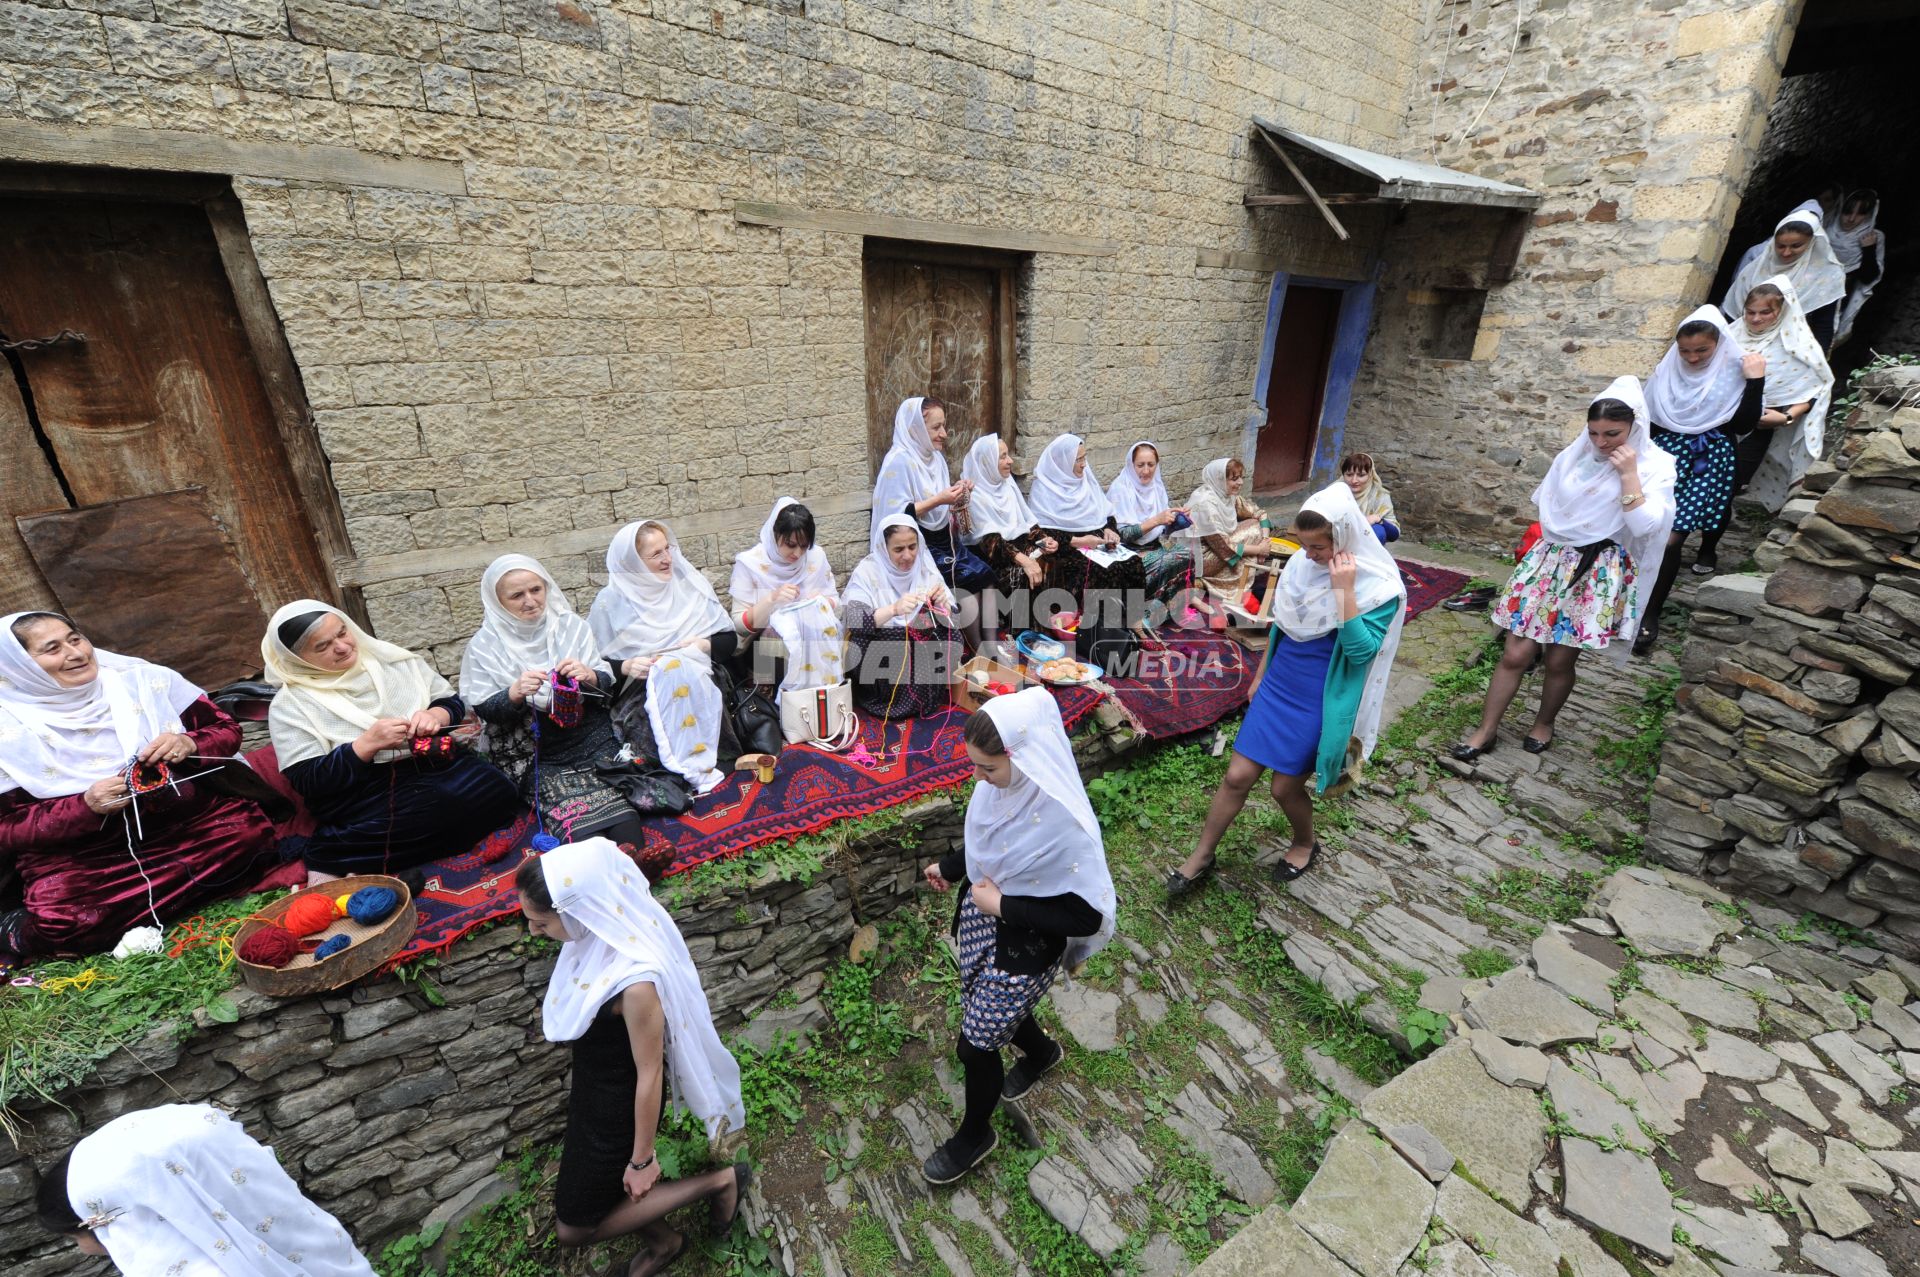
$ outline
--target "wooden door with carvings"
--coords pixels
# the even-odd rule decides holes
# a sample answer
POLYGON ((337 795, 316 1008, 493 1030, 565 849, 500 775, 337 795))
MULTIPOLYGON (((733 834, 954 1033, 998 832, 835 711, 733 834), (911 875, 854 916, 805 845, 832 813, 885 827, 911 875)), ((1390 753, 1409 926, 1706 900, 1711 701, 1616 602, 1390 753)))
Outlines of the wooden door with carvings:
POLYGON ((171 648, 222 647, 230 656, 200 671, 233 670, 238 638, 227 632, 156 645, 155 636, 171 629, 194 634, 197 616, 233 622, 235 585, 249 592, 243 614, 263 616, 286 599, 334 596, 331 578, 293 476, 268 392, 205 209, 194 203, 0 197, 0 340, 7 348, 0 375, 0 450, 10 478, 0 489, 0 563, 11 571, 24 553, 38 570, 0 583, 0 607, 43 606, 55 600, 102 643, 156 659, 171 648), (133 505, 113 517, 184 521, 181 528, 154 526, 149 554, 136 534, 125 553, 107 559, 52 551, 64 511, 81 521, 97 508, 196 489, 194 497, 133 505), (168 616, 103 606, 105 595, 149 586, 164 579, 168 616), (227 556, 221 564, 183 562, 180 548, 192 544, 227 556))
POLYGON ((901 400, 930 393, 947 404, 949 465, 957 480, 967 449, 983 434, 995 433, 1014 441, 1014 285, 1019 258, 987 251, 869 240, 865 259, 866 354, 870 481, 891 445, 893 416, 901 400))

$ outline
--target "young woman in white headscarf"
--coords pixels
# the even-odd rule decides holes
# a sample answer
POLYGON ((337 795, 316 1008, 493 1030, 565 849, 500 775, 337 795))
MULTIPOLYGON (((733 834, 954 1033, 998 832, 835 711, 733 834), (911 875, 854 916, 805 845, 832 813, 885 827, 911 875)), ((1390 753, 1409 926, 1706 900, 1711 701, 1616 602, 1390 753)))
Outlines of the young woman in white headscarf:
MULTIPOLYGON (((1834 377, 1822 347, 1809 328, 1791 281, 1777 276, 1755 286, 1747 296, 1743 313, 1729 329, 1733 340, 1744 352, 1762 356, 1766 362, 1765 406, 1755 429, 1736 443, 1735 496, 1746 493, 1775 513, 1782 507, 1794 485, 1823 450, 1825 414, 1831 402, 1834 377)), ((1702 546, 1702 556, 1712 563, 1718 535, 1702 546)))
POLYGON ((1202 582, 1215 603, 1239 604, 1248 590, 1252 563, 1271 557, 1272 551, 1264 510, 1242 494, 1245 477, 1245 465, 1237 458, 1218 458, 1204 466, 1201 483, 1190 496, 1186 506, 1192 524, 1181 535, 1197 546, 1202 582))
POLYGON ((844 642, 837 617, 839 600, 833 572, 824 551, 816 545, 816 524, 810 511, 791 497, 779 497, 762 526, 757 543, 735 556, 729 591, 736 626, 755 663, 754 681, 780 684, 783 689, 835 683, 841 678, 844 642), (770 631, 777 643, 756 641, 770 631))
POLYGON ((599 592, 588 616, 594 637, 619 678, 614 705, 615 731, 640 757, 682 777, 695 793, 704 794, 717 786, 742 750, 732 720, 733 687, 726 668, 737 647, 738 633, 708 580, 686 559, 670 529, 656 519, 631 522, 616 533, 607 553, 608 584, 599 592))
POLYGON ((549 1041, 570 1043, 572 1059, 568 1112, 554 1199, 560 1245, 574 1248, 640 1233, 647 1249, 626 1270, 633 1277, 661 1272, 685 1250, 686 1238, 663 1222, 670 1213, 706 1199, 712 1236, 725 1237, 732 1229, 752 1173, 745 1162, 673 1181, 663 1180, 656 1140, 670 1099, 676 1113, 690 1113, 703 1123, 711 1140, 745 1125, 739 1068, 717 1034, 697 968, 673 919, 649 891, 647 878, 629 857, 604 837, 562 846, 522 863, 514 879, 531 934, 562 944, 543 1003, 543 1032, 549 1041))
POLYGON ((459 691, 487 727, 488 755, 519 787, 523 801, 537 807, 544 831, 566 842, 601 832, 618 841, 640 845, 645 828, 635 805, 596 770, 596 764, 612 760, 619 751, 609 708, 617 681, 590 630, 544 565, 527 555, 509 554, 496 559, 481 576, 480 591, 484 620, 463 654, 459 691))
POLYGON ((374 1277, 374 1271, 338 1219, 310 1202, 270 1149, 254 1140, 235 1119, 205 1104, 174 1104, 134 1111, 113 1119, 77 1143, 40 1176, 34 1213, 41 1228, 70 1238, 84 1254, 107 1257, 125 1277, 374 1277))
POLYGON ((1008 624, 1024 629, 1032 613, 1032 597, 1045 583, 1059 545, 1043 533, 1014 476, 1014 460, 1007 441, 997 435, 984 435, 973 443, 963 463, 962 477, 970 486, 967 540, 995 574, 990 599, 983 599, 982 630, 997 632, 1008 624))
POLYGON ((465 703, 423 658, 399 646, 368 636, 340 610, 315 600, 298 600, 276 611, 260 644, 266 676, 278 689, 269 707, 269 728, 280 773, 302 797, 318 824, 302 850, 312 883, 356 873, 399 873, 431 860, 465 852, 487 834, 510 822, 522 809, 516 787, 500 770, 446 735, 467 716, 465 703))
MULTIPOLYGON (((1703 305, 1684 320, 1645 388, 1653 444, 1674 457, 1676 465, 1675 515, 1666 550, 1634 644, 1636 655, 1648 652, 1657 640, 1661 611, 1677 576, 1683 543, 1691 532, 1718 536, 1730 516, 1736 469, 1736 441, 1755 429, 1762 413, 1767 363, 1763 356, 1744 353, 1716 306, 1703 305)), ((1704 552, 1694 571, 1704 575, 1714 571, 1714 555, 1704 552)))
POLYGON ((1830 348, 1836 348, 1848 339, 1860 312, 1884 274, 1886 247, 1885 235, 1878 228, 1879 195, 1871 189, 1861 189, 1850 194, 1825 225, 1836 256, 1846 271, 1846 294, 1841 306, 1830 348))
POLYGON ((877 523, 869 553, 850 574, 842 598, 841 619, 847 638, 846 671, 854 684, 854 703, 864 714, 893 719, 931 714, 949 707, 951 681, 964 659, 963 639, 953 620, 955 600, 938 575, 915 520, 899 512, 877 523))
POLYGON ((933 1184, 953 1183, 982 1161, 998 1143, 990 1119, 1000 1101, 1022 1098, 1064 1055, 1033 1019, 1033 1012, 1063 967, 1073 971, 1102 949, 1115 933, 1117 901, 1100 827, 1085 791, 1057 703, 1046 688, 1030 688, 991 699, 967 720, 963 741, 978 781, 967 806, 963 848, 924 866, 924 877, 936 891, 961 886, 953 928, 962 976, 963 1015, 957 1049, 965 1077, 965 1112, 958 1131, 926 1160, 922 1174, 933 1184), (1023 1056, 1009 1073, 1000 1052, 1011 1043, 1023 1056))
POLYGON ((872 502, 873 530, 885 519, 903 513, 915 518, 936 570, 952 589, 974 594, 993 585, 992 571, 963 539, 969 528, 971 487, 965 480, 953 482, 945 453, 948 436, 947 406, 934 396, 917 396, 904 399, 896 410, 891 445, 881 464, 872 502))
POLYGON ((1218 843, 1242 809, 1254 784, 1270 769, 1272 795, 1291 825, 1291 843, 1272 871, 1277 882, 1293 881, 1312 867, 1318 855, 1309 778, 1324 796, 1347 784, 1373 748, 1405 614, 1405 587, 1397 565, 1379 540, 1345 480, 1338 480, 1305 501, 1289 533, 1302 548, 1288 560, 1275 587, 1274 623, 1226 773, 1212 801, 1194 852, 1166 877, 1167 892, 1176 897, 1189 891, 1213 868, 1218 843))
POLYGON ((1450 747, 1450 756, 1467 763, 1496 748, 1500 720, 1542 647, 1545 672, 1540 708, 1522 744, 1529 753, 1543 753, 1553 742, 1555 720, 1575 684, 1577 660, 1583 650, 1602 650, 1623 667, 1646 610, 1646 601, 1658 576, 1674 514, 1675 459, 1652 444, 1645 400, 1636 377, 1620 377, 1589 405, 1585 430, 1558 454, 1533 494, 1542 535, 1521 559, 1490 615, 1494 624, 1507 632, 1504 652, 1490 682, 1479 727, 1464 741, 1450 747))
POLYGON ((1823 352, 1832 342, 1840 304, 1846 292, 1846 270, 1831 245, 1820 204, 1809 199, 1782 218, 1769 239, 1753 246, 1743 257, 1720 307, 1729 320, 1738 321, 1753 286, 1775 277, 1785 277, 1797 292, 1808 325, 1823 352))
POLYGON ((1193 562, 1187 544, 1171 534, 1189 511, 1172 505, 1160 470, 1161 460, 1156 444, 1143 439, 1133 444, 1106 492, 1122 543, 1140 557, 1147 593, 1152 598, 1166 603, 1192 582, 1193 562))
POLYGON ((1028 502, 1045 535, 1062 547, 1053 557, 1046 584, 1050 590, 1070 592, 1077 602, 1079 618, 1077 650, 1082 659, 1111 668, 1134 649, 1134 627, 1145 623, 1147 579, 1142 561, 1135 553, 1104 566, 1087 557, 1086 552, 1126 551, 1113 506, 1091 469, 1081 437, 1065 433, 1052 440, 1040 454, 1029 483, 1028 502))
POLYGON ((258 800, 222 783, 233 768, 252 778, 244 763, 220 764, 239 749, 241 729, 197 688, 170 669, 94 647, 63 614, 23 611, 0 617, 0 863, 20 875, 17 908, 0 907, 0 967, 32 957, 102 951, 133 926, 162 926, 211 899, 249 887, 278 864, 274 828, 258 800), (137 814, 128 800, 127 768, 134 761, 166 765, 178 776, 217 773, 139 795, 137 814))

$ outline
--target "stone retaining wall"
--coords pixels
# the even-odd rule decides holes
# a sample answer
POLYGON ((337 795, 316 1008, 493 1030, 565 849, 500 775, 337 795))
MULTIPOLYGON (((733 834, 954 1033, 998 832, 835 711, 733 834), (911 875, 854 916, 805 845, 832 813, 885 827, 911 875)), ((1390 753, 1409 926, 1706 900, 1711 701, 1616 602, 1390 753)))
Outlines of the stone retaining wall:
MULTIPOLYGON (((28 1108, 25 1148, 0 1141, 0 1271, 14 1277, 108 1272, 33 1224, 36 1169, 83 1134, 127 1111, 164 1103, 209 1102, 231 1110, 256 1138, 270 1144, 313 1199, 348 1222, 368 1253, 396 1235, 416 1230, 438 1210, 444 1218, 487 1187, 497 1164, 523 1141, 554 1142, 563 1130, 569 1051, 540 1035, 540 1005, 555 958, 534 952, 517 920, 458 942, 428 974, 446 1002, 432 1007, 412 983, 389 977, 328 997, 282 1001, 238 990, 239 1021, 215 1026, 200 1013, 182 1042, 170 1022, 108 1058, 94 1077, 61 1097, 67 1108, 28 1108)), ((763 1016, 745 1035, 768 1046, 775 1027, 799 1026, 821 1013, 810 1001, 859 924, 884 918, 914 895, 923 863, 947 854, 961 834, 960 790, 899 807, 897 823, 844 844, 822 871, 804 880, 783 880, 770 871, 744 889, 675 892, 671 881, 661 889, 700 968, 717 1023, 728 1038, 782 992, 792 992, 799 1009, 763 1016)), ((1139 740, 1108 705, 1074 740, 1083 769, 1090 771, 1116 759, 1139 740)))
POLYGON ((1910 684, 1920 661, 1920 406, 1920 369, 1896 368, 1870 374, 1832 462, 1816 464, 1801 495, 1787 505, 1755 557, 1771 574, 1719 576, 1701 588, 1682 662, 1684 711, 1671 722, 1652 801, 1648 853, 1675 869, 1729 880, 1746 894, 1784 897, 1787 905, 1868 930, 1882 947, 1911 958, 1920 952, 1920 690, 1910 684))

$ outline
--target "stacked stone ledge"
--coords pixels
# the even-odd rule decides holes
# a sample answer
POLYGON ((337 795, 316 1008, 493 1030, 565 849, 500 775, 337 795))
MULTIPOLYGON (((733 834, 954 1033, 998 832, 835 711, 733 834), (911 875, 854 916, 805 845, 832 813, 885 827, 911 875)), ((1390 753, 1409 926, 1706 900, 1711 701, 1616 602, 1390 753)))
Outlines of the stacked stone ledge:
POLYGON ((1652 799, 1647 851, 1660 862, 1868 931, 1884 949, 1920 957, 1920 687, 1920 544, 1920 368, 1893 367, 1869 373, 1829 461, 1817 462, 1754 554, 1765 575, 1720 575, 1701 587, 1681 663, 1680 712, 1671 720, 1652 799))

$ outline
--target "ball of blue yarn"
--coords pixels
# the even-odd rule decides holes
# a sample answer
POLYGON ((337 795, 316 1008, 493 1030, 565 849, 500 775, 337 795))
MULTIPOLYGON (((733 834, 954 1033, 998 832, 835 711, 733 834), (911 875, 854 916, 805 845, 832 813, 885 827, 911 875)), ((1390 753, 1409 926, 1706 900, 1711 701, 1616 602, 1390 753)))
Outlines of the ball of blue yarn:
POLYGON ((528 843, 531 849, 538 853, 545 853, 563 845, 559 838, 549 833, 541 832, 532 836, 528 843))
POLYGON ((369 925, 379 922, 392 913, 399 905, 399 894, 391 888, 376 886, 359 888, 350 897, 347 903, 348 914, 354 921, 363 925, 369 925))
MULTIPOLYGON (((314 957, 316 961, 323 960, 347 948, 351 943, 351 938, 344 934, 337 934, 323 941, 314 951, 314 957)), ((382 888, 372 890, 388 890, 382 888)))

